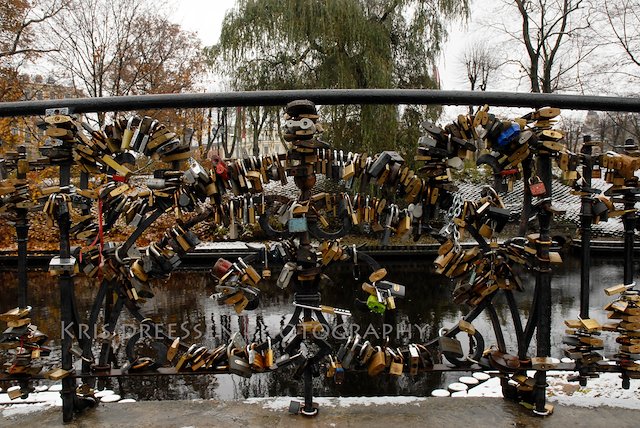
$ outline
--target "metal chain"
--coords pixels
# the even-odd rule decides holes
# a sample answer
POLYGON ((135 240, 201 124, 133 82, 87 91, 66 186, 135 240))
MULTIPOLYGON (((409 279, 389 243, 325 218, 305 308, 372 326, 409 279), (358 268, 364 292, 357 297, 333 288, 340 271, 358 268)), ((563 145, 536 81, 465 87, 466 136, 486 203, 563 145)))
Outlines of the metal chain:
POLYGON ((461 247, 459 243, 460 233, 457 226, 453 220, 461 215, 464 202, 462 198, 458 193, 454 197, 452 205, 449 208, 445 216, 446 223, 444 227, 440 230, 440 234, 447 237, 453 241, 454 245, 454 251, 459 252, 461 247))

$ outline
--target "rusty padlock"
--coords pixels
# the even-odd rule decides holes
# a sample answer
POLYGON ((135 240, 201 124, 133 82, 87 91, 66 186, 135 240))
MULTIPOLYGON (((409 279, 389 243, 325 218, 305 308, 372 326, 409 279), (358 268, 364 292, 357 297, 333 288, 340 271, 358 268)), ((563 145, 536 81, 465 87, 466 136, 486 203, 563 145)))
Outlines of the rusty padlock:
POLYGON ((543 197, 546 193, 546 188, 544 183, 542 182, 538 176, 534 176, 529 179, 529 188, 532 196, 539 197, 543 197))

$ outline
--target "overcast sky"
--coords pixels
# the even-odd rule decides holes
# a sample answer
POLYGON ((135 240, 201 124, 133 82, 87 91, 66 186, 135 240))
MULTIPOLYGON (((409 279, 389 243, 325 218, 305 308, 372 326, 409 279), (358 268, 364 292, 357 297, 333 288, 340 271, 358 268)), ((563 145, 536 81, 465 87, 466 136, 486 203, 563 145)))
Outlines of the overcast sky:
MULTIPOLYGON (((188 30, 197 32, 205 46, 215 44, 219 39, 221 25, 226 11, 235 5, 235 0, 218 0, 214 1, 200 0, 174 0, 173 17, 174 21, 188 30)), ((475 0, 474 18, 467 29, 459 23, 450 27, 450 37, 445 49, 448 55, 443 55, 440 61, 440 71, 443 89, 468 89, 459 62, 459 58, 469 36, 470 31, 472 35, 476 32, 474 23, 484 15, 488 9, 484 6, 492 2, 488 0, 475 0)))
MULTIPOLYGON (((449 38, 444 47, 439 63, 439 70, 442 89, 457 90, 468 90, 469 88, 460 59, 466 46, 475 40, 480 40, 495 44, 498 51, 502 48, 502 43, 495 38, 487 28, 487 21, 495 21, 496 13, 504 19, 508 19, 503 6, 499 0, 472 0, 472 15, 467 25, 459 22, 451 24, 449 31, 449 38)), ((223 19, 226 11, 234 6, 235 0, 173 0, 173 6, 169 5, 172 11, 173 20, 184 28, 197 33, 205 46, 215 44, 218 40, 223 19)), ((528 92, 530 89, 526 80, 520 81, 510 76, 514 75, 513 70, 505 70, 502 75, 490 82, 488 90, 499 90, 528 92)), ((459 106, 450 106, 446 107, 442 118, 456 117, 460 110, 459 106)), ((525 110, 511 108, 507 109, 495 108, 494 112, 507 111, 512 115, 525 110)), ((208 84, 208 90, 221 90, 216 84, 208 84)), ((581 117, 585 112, 579 112, 581 117)), ((571 115, 576 114, 565 111, 571 115)))

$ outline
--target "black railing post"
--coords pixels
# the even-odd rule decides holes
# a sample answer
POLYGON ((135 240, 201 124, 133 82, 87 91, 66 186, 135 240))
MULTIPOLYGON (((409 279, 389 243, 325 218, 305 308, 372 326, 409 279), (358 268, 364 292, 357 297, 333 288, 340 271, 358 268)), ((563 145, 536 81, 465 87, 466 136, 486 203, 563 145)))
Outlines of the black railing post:
MULTIPOLYGON (((28 290, 27 267, 27 249, 29 224, 28 223, 28 208, 16 208, 16 221, 15 225, 17 241, 18 259, 18 270, 19 308, 25 308, 28 306, 28 290)), ((19 157, 17 171, 17 180, 26 180, 29 166, 26 157, 26 147, 20 145, 18 148, 19 157)))
MULTIPOLYGON (((634 263, 633 259, 634 243, 634 239, 637 217, 636 213, 634 209, 635 205, 635 195, 627 191, 624 195, 624 210, 629 212, 625 213, 622 218, 624 229, 624 266, 623 279, 624 285, 629 285, 634 284, 634 263)), ((630 389, 630 377, 627 371, 624 368, 621 373, 622 383, 622 389, 630 389)), ((638 185, 636 181, 634 185, 638 185)))
MULTIPOLYGON (((88 172, 84 171, 81 171, 80 174, 79 185, 80 189, 84 190, 88 189, 89 181, 89 176, 88 172)), ((88 207, 82 209, 82 215, 86 215, 90 213, 90 208, 88 207)))
MULTIPOLYGON (((537 357, 549 357, 551 349, 551 272, 549 254, 551 244, 550 229, 552 214, 549 209, 542 209, 538 216, 539 221, 538 262, 536 269, 536 289, 539 293, 536 297, 537 309, 537 324, 536 329, 537 357)), ((546 371, 540 370, 535 373, 535 413, 541 415, 549 414, 546 408, 546 371)), ((550 154, 546 152, 541 152, 538 157, 537 171, 540 178, 545 185, 548 197, 552 198, 551 161, 550 154)), ((545 204, 550 205, 550 201, 545 204)))
MULTIPOLYGON (((636 222, 636 212, 630 212, 623 215, 624 237, 624 270, 623 277, 625 286, 633 283, 633 261, 634 237, 636 222)), ((624 210, 633 210, 635 205, 635 199, 633 194, 625 194, 624 201, 624 210)))
MULTIPOLYGON (((79 327, 73 324, 78 319, 74 315, 74 306, 73 302, 74 298, 73 281, 72 274, 65 268, 59 275, 59 281, 61 308, 61 364, 63 370, 70 371, 73 369, 73 361, 71 350, 73 339, 73 335, 69 335, 69 330, 74 331, 79 327)), ((68 376, 62 379, 62 389, 61 393, 63 404, 63 422, 69 422, 73 419, 76 382, 74 377, 68 376)), ((60 233, 60 247, 59 256, 62 261, 68 260, 71 256, 69 232, 71 222, 69 210, 62 210, 57 219, 60 233)), ((67 161, 60 165, 60 187, 69 186, 70 182, 71 166, 71 162, 67 161)))
MULTIPOLYGON (((593 194, 589 192, 583 192, 581 199, 581 226, 580 230, 581 236, 581 272, 580 295, 580 317, 584 319, 589 318, 590 272, 591 257, 590 247, 592 223, 593 215, 592 210, 593 194)), ((591 157, 592 153, 591 136, 585 135, 583 138, 583 145, 581 151, 583 158, 582 176, 587 188, 591 188, 592 182, 592 175, 593 161, 591 157)))

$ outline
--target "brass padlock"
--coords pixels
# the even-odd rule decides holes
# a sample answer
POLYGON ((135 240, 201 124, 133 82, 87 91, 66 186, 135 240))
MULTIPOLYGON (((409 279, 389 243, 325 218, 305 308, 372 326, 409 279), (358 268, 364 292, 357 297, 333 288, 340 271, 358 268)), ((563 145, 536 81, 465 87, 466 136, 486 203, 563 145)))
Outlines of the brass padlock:
POLYGON ((392 356, 392 360, 390 365, 389 374, 395 376, 401 376, 403 372, 404 362, 404 358, 399 351, 394 352, 389 350, 392 356))
POLYGON ((408 348, 409 348, 410 361, 409 362, 409 373, 412 377, 418 374, 420 358, 419 350, 415 344, 410 344, 408 348))
POLYGON ((265 360, 262 354, 256 350, 256 343, 249 345, 248 354, 248 361, 250 366, 252 370, 259 372, 265 371, 265 360))
POLYGON ((488 223, 483 223, 479 229, 478 231, 480 235, 486 239, 491 239, 493 235, 493 230, 489 225, 488 223))
POLYGON ((197 349, 197 345, 193 344, 188 349, 180 358, 177 363, 175 367, 176 371, 180 371, 185 365, 193 356, 193 352, 197 349))
POLYGON ((374 352, 375 352, 375 348, 371 345, 369 341, 365 341, 362 345, 359 353, 357 358, 360 365, 367 365, 368 361, 372 357, 374 352))
POLYGON ((264 267, 262 271, 262 277, 267 279, 271 277, 271 271, 268 266, 268 257, 269 247, 266 243, 265 248, 264 267))
POLYGON ((168 350, 167 351, 166 358, 168 362, 172 362, 175 357, 179 347, 180 339, 178 336, 172 343, 168 350))
POLYGON ((373 272, 369 277, 369 282, 375 283, 376 282, 383 279, 387 274, 387 271, 384 267, 373 272))
POLYGON ((267 339, 268 347, 265 353, 264 361, 265 367, 273 370, 275 368, 274 365, 275 360, 274 356, 274 352, 272 348, 271 339, 269 336, 267 339))
POLYGON ((326 376, 327 378, 331 378, 335 376, 336 370, 336 363, 332 355, 330 353, 329 358, 329 364, 327 367, 326 376))
POLYGON ((383 372, 386 366, 385 353, 380 346, 375 346, 375 352, 371 358, 368 367, 368 372, 369 376, 376 376, 383 372))

